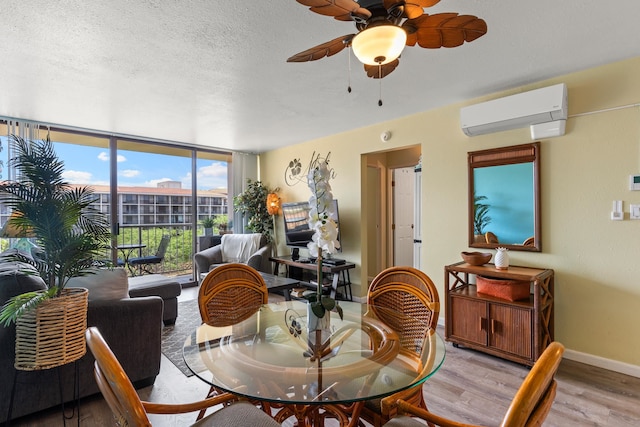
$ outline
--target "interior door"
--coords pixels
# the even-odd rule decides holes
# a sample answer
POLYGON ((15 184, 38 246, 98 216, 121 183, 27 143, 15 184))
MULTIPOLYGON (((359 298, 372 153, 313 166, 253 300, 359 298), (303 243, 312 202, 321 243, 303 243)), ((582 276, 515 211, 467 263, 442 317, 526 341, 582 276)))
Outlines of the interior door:
POLYGON ((413 230, 415 190, 415 175, 414 168, 399 168, 393 170, 393 210, 394 232, 394 266, 412 266, 414 262, 414 235, 413 230))

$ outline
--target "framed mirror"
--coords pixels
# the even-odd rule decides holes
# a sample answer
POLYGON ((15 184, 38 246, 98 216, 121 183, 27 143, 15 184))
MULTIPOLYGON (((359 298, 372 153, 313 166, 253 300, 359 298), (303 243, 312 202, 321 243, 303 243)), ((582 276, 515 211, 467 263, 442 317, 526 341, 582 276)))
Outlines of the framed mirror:
POLYGON ((540 199, 540 142, 469 152, 468 159, 469 246, 476 248, 492 248, 503 247, 513 250, 541 252, 540 199))

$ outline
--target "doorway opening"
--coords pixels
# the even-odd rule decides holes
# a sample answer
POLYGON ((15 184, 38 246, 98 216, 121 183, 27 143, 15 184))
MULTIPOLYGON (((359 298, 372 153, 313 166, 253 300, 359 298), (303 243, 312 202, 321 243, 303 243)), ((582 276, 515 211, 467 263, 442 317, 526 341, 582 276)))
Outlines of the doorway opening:
POLYGON ((413 265, 415 252, 414 241, 415 223, 414 216, 419 217, 420 203, 416 203, 420 184, 416 185, 415 167, 419 164, 421 155, 421 146, 417 145, 381 152, 363 154, 364 178, 363 193, 363 226, 366 228, 362 234, 363 262, 363 278, 365 271, 368 283, 380 272, 386 268, 396 265, 413 265))

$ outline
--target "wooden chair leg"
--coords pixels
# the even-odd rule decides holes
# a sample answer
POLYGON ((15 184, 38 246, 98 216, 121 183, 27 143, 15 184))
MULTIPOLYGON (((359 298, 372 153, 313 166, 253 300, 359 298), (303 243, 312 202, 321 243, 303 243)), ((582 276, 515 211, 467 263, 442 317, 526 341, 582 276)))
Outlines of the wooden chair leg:
MULTIPOLYGON (((218 392, 216 388, 212 386, 211 386, 206 397, 206 398, 210 398, 213 397, 218 394, 218 392)), ((206 412, 207 408, 200 410, 196 419, 196 421, 197 421, 201 420, 204 416, 206 412)))

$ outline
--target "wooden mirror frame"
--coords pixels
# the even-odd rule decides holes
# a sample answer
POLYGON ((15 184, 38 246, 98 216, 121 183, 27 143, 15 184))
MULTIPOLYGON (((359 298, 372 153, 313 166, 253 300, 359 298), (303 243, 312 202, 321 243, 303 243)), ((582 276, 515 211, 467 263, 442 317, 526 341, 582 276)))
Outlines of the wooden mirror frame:
POLYGON ((468 195, 469 235, 469 247, 480 248, 491 248, 504 247, 512 250, 541 252, 540 191, 540 142, 533 143, 468 152, 468 195), (534 222, 534 241, 532 245, 478 242, 475 241, 474 226, 474 170, 477 168, 524 163, 533 163, 534 222))

